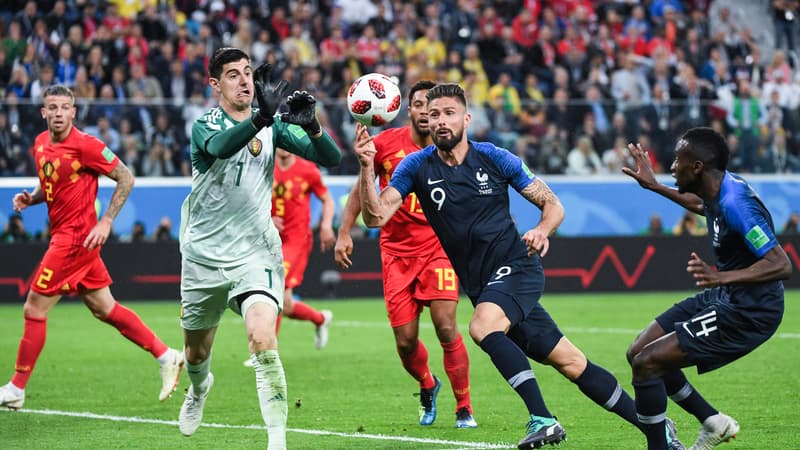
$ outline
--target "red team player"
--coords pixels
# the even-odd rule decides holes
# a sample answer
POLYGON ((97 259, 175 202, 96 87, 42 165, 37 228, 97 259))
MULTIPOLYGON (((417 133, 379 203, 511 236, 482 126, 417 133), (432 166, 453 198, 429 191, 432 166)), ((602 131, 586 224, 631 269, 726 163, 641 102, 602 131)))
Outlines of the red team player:
POLYGON ((161 365, 162 384, 159 399, 163 401, 175 390, 183 364, 182 353, 165 345, 142 321, 136 313, 116 302, 110 291, 111 278, 100 256, 101 246, 106 242, 114 219, 126 200, 133 186, 133 176, 126 166, 99 140, 73 127, 76 112, 73 93, 66 86, 56 85, 47 88, 43 94, 44 105, 40 112, 47 123, 48 130, 38 135, 34 142, 33 153, 40 183, 31 194, 25 191, 13 197, 13 209, 18 212, 31 205, 46 202, 51 230, 51 240, 47 251, 33 275, 24 308, 24 330, 18 351, 14 375, 11 382, 0 388, 0 406, 16 410, 23 406, 26 385, 45 343, 47 314, 63 295, 79 295, 94 316, 118 329, 121 334, 152 354, 161 365), (100 174, 106 175, 117 183, 108 208, 98 222, 95 202, 100 174))
POLYGON ((319 227, 321 251, 326 251, 333 247, 335 240, 332 223, 335 209, 334 202, 327 188, 323 183, 321 173, 315 164, 298 157, 283 149, 277 148, 272 200, 272 218, 280 234, 286 274, 283 309, 282 314, 293 319, 311 321, 316 325, 315 347, 321 350, 328 342, 328 327, 333 317, 332 311, 326 310, 319 311, 304 303, 293 299, 293 289, 302 284, 304 274, 313 245, 310 202, 312 192, 322 203, 322 215, 319 227))
MULTIPOLYGON (((468 354, 456 322, 456 308, 458 300, 458 281, 449 261, 427 221, 414 194, 407 196, 403 205, 382 229, 380 239, 384 293, 390 324, 393 328, 398 353, 406 370, 420 383, 420 425, 432 425, 437 416, 436 401, 441 382, 430 372, 427 349, 419 339, 419 318, 424 306, 429 306, 433 323, 444 353, 444 365, 456 399, 456 428, 477 428, 470 403, 468 354)), ((411 126, 385 130, 375 137, 375 172, 378 176, 381 189, 386 187, 394 170, 404 157, 433 143, 427 128, 427 101, 425 95, 436 84, 430 81, 419 81, 411 87, 408 95, 411 126)), ((353 247, 350 230, 360 211, 359 193, 357 184, 350 193, 340 225, 335 253, 336 260, 341 268, 349 268, 352 264, 350 257, 353 247)))

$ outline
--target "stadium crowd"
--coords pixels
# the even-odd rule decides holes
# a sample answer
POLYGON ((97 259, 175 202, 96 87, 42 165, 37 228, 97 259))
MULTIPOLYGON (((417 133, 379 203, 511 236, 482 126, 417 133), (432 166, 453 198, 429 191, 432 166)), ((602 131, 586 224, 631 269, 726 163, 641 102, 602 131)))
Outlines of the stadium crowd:
POLYGON ((343 100, 350 83, 363 73, 378 72, 397 77, 403 89, 421 78, 460 83, 468 93, 472 118, 469 135, 474 140, 489 140, 518 154, 537 172, 582 175, 619 172, 620 166, 632 163, 625 147, 628 142, 642 142, 658 170, 667 171, 673 156, 674 138, 692 126, 710 126, 726 135, 735 154, 731 170, 746 173, 800 173, 800 60, 796 55, 798 0, 700 0, 439 0, 407 2, 398 0, 154 0, 133 2, 122 0, 7 0, 0 7, 0 176, 33 176, 29 150, 35 136, 45 128, 38 109, 44 87, 59 82, 74 89, 79 107, 75 124, 103 140, 139 176, 189 176, 188 146, 192 122, 216 102, 206 85, 205 72, 210 55, 221 46, 235 46, 252 55, 254 67, 266 60, 294 88, 310 90, 317 98, 319 119, 346 154, 341 164, 328 174, 357 174, 358 163, 351 150, 355 126, 343 100), (739 7, 742 3, 760 4, 759 14, 774 28, 774 34, 749 28, 753 22, 739 7))

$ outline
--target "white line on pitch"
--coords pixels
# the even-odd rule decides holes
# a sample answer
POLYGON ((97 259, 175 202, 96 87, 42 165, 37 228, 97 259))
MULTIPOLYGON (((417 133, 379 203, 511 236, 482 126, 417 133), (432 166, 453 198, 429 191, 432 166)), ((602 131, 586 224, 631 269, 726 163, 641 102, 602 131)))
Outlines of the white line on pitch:
MULTIPOLYGON (((296 433, 325 436, 333 436, 356 439, 391 441, 435 445, 453 445, 461 448, 480 449, 506 449, 512 447, 510 444, 458 441, 438 439, 418 438, 406 436, 393 436, 377 434, 355 433, 347 433, 331 431, 288 428, 287 431, 296 433)), ((118 422, 140 423, 177 426, 177 421, 99 414, 88 412, 75 412, 43 409, 45 410, 21 409, 15 413, 22 413, 70 417, 118 422)), ((211 423, 203 423, 201 427, 228 429, 265 430, 264 425, 238 425, 211 423)))

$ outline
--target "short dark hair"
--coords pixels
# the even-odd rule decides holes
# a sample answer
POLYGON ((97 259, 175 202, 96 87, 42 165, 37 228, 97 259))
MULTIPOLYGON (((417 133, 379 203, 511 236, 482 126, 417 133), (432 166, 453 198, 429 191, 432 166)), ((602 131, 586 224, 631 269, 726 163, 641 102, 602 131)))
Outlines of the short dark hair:
POLYGON ((688 145, 686 147, 690 154, 707 164, 716 169, 722 171, 726 170, 730 155, 730 149, 724 137, 713 129, 708 127, 696 127, 690 129, 684 133, 681 139, 686 141, 688 145))
POLYGON ((211 59, 210 59, 208 67, 209 77, 217 79, 221 76, 223 67, 226 64, 244 59, 250 60, 249 55, 243 51, 239 49, 231 47, 224 47, 215 51, 211 59))
POLYGON ((465 93, 462 87, 454 83, 441 83, 436 85, 427 92, 426 97, 429 103, 435 99, 443 97, 455 97, 467 108, 467 103, 465 93))
POLYGON ((408 100, 410 104, 413 99, 414 94, 418 91, 425 90, 429 90, 436 86, 436 83, 430 80, 420 80, 413 84, 410 88, 408 94, 408 100))
POLYGON ((50 86, 46 88, 42 95, 43 99, 49 96, 65 96, 70 97, 74 104, 74 95, 71 89, 64 85, 60 84, 56 84, 50 86))

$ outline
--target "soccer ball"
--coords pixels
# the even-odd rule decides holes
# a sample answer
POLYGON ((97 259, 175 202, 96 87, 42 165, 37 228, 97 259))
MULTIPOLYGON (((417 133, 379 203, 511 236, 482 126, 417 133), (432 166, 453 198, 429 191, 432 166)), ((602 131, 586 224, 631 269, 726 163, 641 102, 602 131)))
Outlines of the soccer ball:
POLYGON ((400 89, 392 79, 385 75, 377 73, 371 73, 362 76, 353 82, 348 92, 347 99, 348 110, 354 119, 367 126, 382 126, 392 121, 397 115, 400 109, 401 99, 400 89))

